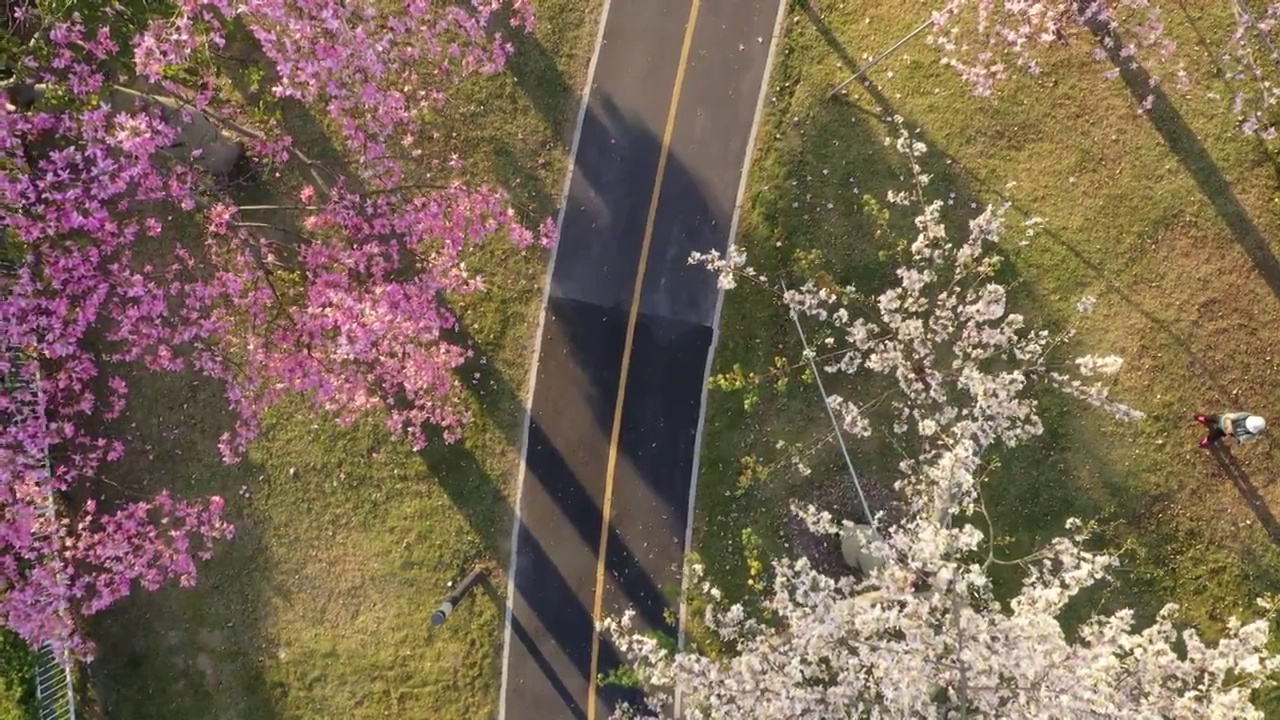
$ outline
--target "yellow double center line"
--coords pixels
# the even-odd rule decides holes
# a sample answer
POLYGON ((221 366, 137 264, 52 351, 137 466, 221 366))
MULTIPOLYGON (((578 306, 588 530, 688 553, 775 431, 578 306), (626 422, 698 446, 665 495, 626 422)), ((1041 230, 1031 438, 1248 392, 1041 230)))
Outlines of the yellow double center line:
MULTIPOLYGON (((700 0, 692 1, 663 136, 634 288, 624 345, 620 376, 611 433, 602 510, 602 525, 599 546, 593 614, 593 621, 597 629, 602 618, 608 538, 610 527, 611 507, 618 455, 622 416, 633 345, 640 307, 644 281, 663 181, 668 160, 677 111, 700 4, 700 0)), ((598 630, 593 630, 587 712, 589 720, 596 718, 600 639, 598 630)))

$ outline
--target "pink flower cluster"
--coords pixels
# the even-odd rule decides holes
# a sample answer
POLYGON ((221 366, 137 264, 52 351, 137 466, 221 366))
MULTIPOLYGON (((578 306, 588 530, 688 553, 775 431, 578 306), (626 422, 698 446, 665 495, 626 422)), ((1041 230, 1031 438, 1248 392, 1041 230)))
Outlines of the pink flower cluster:
MULTIPOLYGON (((385 413, 389 427, 421 447, 429 425, 455 440, 468 419, 456 370, 471 351, 449 338, 457 320, 443 300, 484 288, 464 260, 477 243, 504 237, 522 247, 549 244, 553 230, 522 228, 501 191, 456 185, 422 194, 397 185, 402 169, 386 145, 411 131, 452 85, 470 74, 498 71, 511 45, 488 29, 495 12, 509 6, 513 25, 528 31, 534 21, 527 1, 475 0, 470 9, 418 0, 390 3, 297 0, 183 1, 177 14, 131 40, 136 67, 121 75, 114 56, 124 42, 108 29, 86 29, 79 17, 49 23, 17 80, 39 84, 44 94, 29 106, 0 101, 0 258, 13 258, 0 274, 0 372, 8 381, 0 398, 0 618, 33 645, 48 643, 71 657, 89 657, 92 647, 76 628, 76 618, 103 610, 138 586, 152 590, 173 579, 190 586, 214 542, 233 536, 221 498, 184 502, 164 492, 149 501, 109 506, 94 500, 105 464, 119 460, 127 448, 100 428, 125 409, 129 387, 111 368, 134 362, 156 372, 195 370, 222 383, 239 421, 223 442, 224 458, 233 462, 260 430, 265 410, 290 393, 301 393, 345 423, 371 412, 385 413), (346 183, 303 190, 301 222, 286 234, 265 227, 192 162, 200 149, 174 151, 185 124, 215 104, 216 78, 206 77, 197 89, 179 88, 161 74, 206 47, 222 45, 225 21, 244 19, 281 73, 278 93, 325 105, 374 192, 359 194, 346 183), (110 99, 120 85, 135 93, 140 79, 186 108, 177 119, 153 102, 122 109, 110 99), (205 231, 176 237, 189 219, 200 219, 205 231), (58 508, 61 497, 87 498, 58 508)), ((288 136, 265 134, 245 143, 283 163, 296 155, 288 136)))
POLYGON ((492 74, 502 70, 513 49, 510 41, 490 30, 497 12, 508 10, 511 26, 531 33, 534 26, 533 8, 528 0, 472 0, 468 5, 425 0, 404 0, 399 13, 388 13, 376 2, 334 2, 330 0, 182 0, 177 18, 156 22, 139 40, 138 71, 157 79, 164 67, 186 60, 199 46, 201 25, 210 43, 222 44, 225 33, 221 23, 234 17, 243 19, 274 65, 280 79, 273 89, 277 95, 323 106, 353 153, 361 157, 364 179, 389 187, 401 182, 402 174, 393 149, 412 136, 412 127, 446 102, 448 89, 472 74, 492 74))
MULTIPOLYGON (((229 399, 240 415, 235 431, 222 438, 224 457, 232 462, 260 430, 264 411, 290 393, 301 393, 346 424, 373 410, 386 409, 390 428, 420 448, 427 442, 424 425, 442 429, 447 440, 456 440, 468 419, 456 370, 471 354, 470 349, 449 340, 457 318, 440 300, 446 295, 458 296, 483 289, 482 279, 467 269, 464 254, 474 244, 504 235, 520 246, 548 245, 553 234, 548 224, 537 235, 519 225, 502 193, 485 188, 471 189, 457 186, 422 197, 391 192, 361 196, 339 186, 305 222, 305 242, 296 248, 299 281, 290 286, 277 270, 283 248, 265 246, 232 219, 212 219, 210 231, 220 271, 214 278, 191 281, 184 294, 186 304, 179 313, 187 323, 210 322, 222 351, 242 360, 239 364, 217 363, 201 368, 227 382, 229 399), (217 238, 214 227, 228 225, 233 229, 217 238)), ((183 254, 193 274, 199 269, 195 258, 183 254)), ((302 192, 310 198, 316 192, 309 187, 302 192)))
MULTIPOLYGON (((80 361, 52 379, 39 375, 38 360, 11 349, 0 361, 7 382, 0 403, 0 508, 0 588, 0 620, 34 645, 48 643, 63 657, 87 657, 92 648, 76 628, 76 616, 98 613, 128 593, 135 582, 151 590, 176 577, 185 587, 196 582, 196 559, 208 559, 213 542, 233 536, 233 528, 222 519, 223 500, 216 496, 201 502, 177 501, 166 492, 152 499, 101 512, 91 499, 70 518, 59 517, 55 499, 75 482, 91 481, 100 464, 120 458, 120 443, 91 435, 72 420, 92 413, 92 406, 59 407, 48 404, 49 389, 65 394, 78 385, 77 397, 93 399, 81 381, 93 375, 93 367, 80 361)), ((105 383, 114 394, 104 415, 118 412, 124 388, 118 377, 105 383)))

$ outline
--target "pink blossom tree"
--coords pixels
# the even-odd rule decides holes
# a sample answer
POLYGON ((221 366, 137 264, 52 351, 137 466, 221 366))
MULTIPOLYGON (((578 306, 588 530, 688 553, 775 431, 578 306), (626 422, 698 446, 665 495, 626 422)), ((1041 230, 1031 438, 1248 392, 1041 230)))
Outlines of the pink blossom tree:
POLYGON ((455 440, 468 420, 456 370, 471 352, 449 336, 457 321, 444 298, 483 290, 484 282, 464 262, 476 244, 494 240, 546 246, 552 236, 548 225, 535 232, 520 226, 502 190, 447 181, 428 188, 405 183, 405 161, 413 158, 413 140, 456 84, 473 75, 500 72, 512 50, 497 21, 524 32, 533 28, 528 0, 474 0, 471 4, 313 0, 181 0, 135 33, 117 21, 124 9, 107 3, 91 17, 43 17, 34 4, 18 5, 7 19, 22 53, 7 69, 0 106, 0 219, 5 265, 0 296, 0 373, 8 379, 0 406, 0 618, 33 645, 51 643, 68 657, 89 657, 92 647, 76 629, 75 617, 100 612, 138 585, 151 590, 174 578, 189 586, 214 541, 231 537, 221 498, 184 502, 164 493, 148 501, 110 506, 90 500, 57 512, 51 500, 72 490, 93 499, 104 467, 127 452, 122 442, 96 428, 123 412, 129 388, 116 369, 133 362, 158 373, 193 369, 223 384, 238 422, 222 441, 224 458, 233 463, 260 430, 264 411, 293 392, 344 422, 380 412, 391 429, 421 448, 431 427, 455 440), (279 75, 273 92, 324 110, 354 161, 355 177, 342 177, 314 162, 279 129, 242 123, 206 59, 225 45, 232 22, 244 24, 279 75), (256 163, 296 169, 311 179, 285 208, 240 203, 229 179, 256 163), (292 224, 266 220, 266 210, 290 212, 292 224))

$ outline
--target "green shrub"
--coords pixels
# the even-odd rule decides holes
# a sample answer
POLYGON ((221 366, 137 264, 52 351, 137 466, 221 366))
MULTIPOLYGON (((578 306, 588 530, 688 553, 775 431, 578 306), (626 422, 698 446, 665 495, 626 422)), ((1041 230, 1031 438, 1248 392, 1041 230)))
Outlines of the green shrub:
POLYGON ((6 629, 0 629, 0 720, 33 720, 37 717, 35 692, 36 656, 17 635, 6 629))

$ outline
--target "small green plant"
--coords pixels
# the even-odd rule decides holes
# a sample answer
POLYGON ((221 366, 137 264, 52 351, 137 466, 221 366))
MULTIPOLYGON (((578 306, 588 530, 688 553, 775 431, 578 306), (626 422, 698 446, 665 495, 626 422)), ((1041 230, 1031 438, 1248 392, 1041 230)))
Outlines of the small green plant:
POLYGON ((790 365, 785 357, 778 356, 774 358, 774 369, 773 374, 775 378, 774 383, 774 388, 777 392, 781 393, 785 391, 789 384, 789 375, 790 365))
POLYGON ((872 224, 875 239, 880 240, 889 229, 890 212, 870 194, 862 194, 861 199, 861 212, 872 224))
POLYGON ((0 629, 0 720, 35 720, 37 716, 37 709, 35 688, 36 666, 36 656, 21 638, 6 629, 0 629))
POLYGON ((765 589, 767 565, 764 559, 764 549, 760 538, 749 526, 742 530, 741 536, 743 547, 743 552, 748 571, 747 584, 749 588, 756 592, 761 592, 765 589))
POLYGON ((754 455, 747 455, 740 459, 736 494, 740 497, 746 493, 768 476, 768 466, 754 455))
POLYGON ((823 273, 823 268, 828 266, 827 258, 821 250, 815 248, 806 250, 797 250, 793 263, 796 273, 801 277, 816 277, 823 273))
POLYGON ((630 665, 623 665, 618 668, 608 673, 602 673, 598 679, 599 686, 611 686, 615 687, 639 689, 644 687, 643 679, 639 673, 630 665))
POLYGON ((816 381, 816 377, 811 367, 806 366, 801 373, 800 382, 805 385, 813 385, 816 381))
POLYGON ((757 405, 760 399, 757 390, 762 378, 757 372, 746 373, 740 364, 735 364, 729 372, 715 375, 710 379, 710 386, 717 390, 728 392, 745 391, 743 395, 743 410, 749 412, 757 405))

